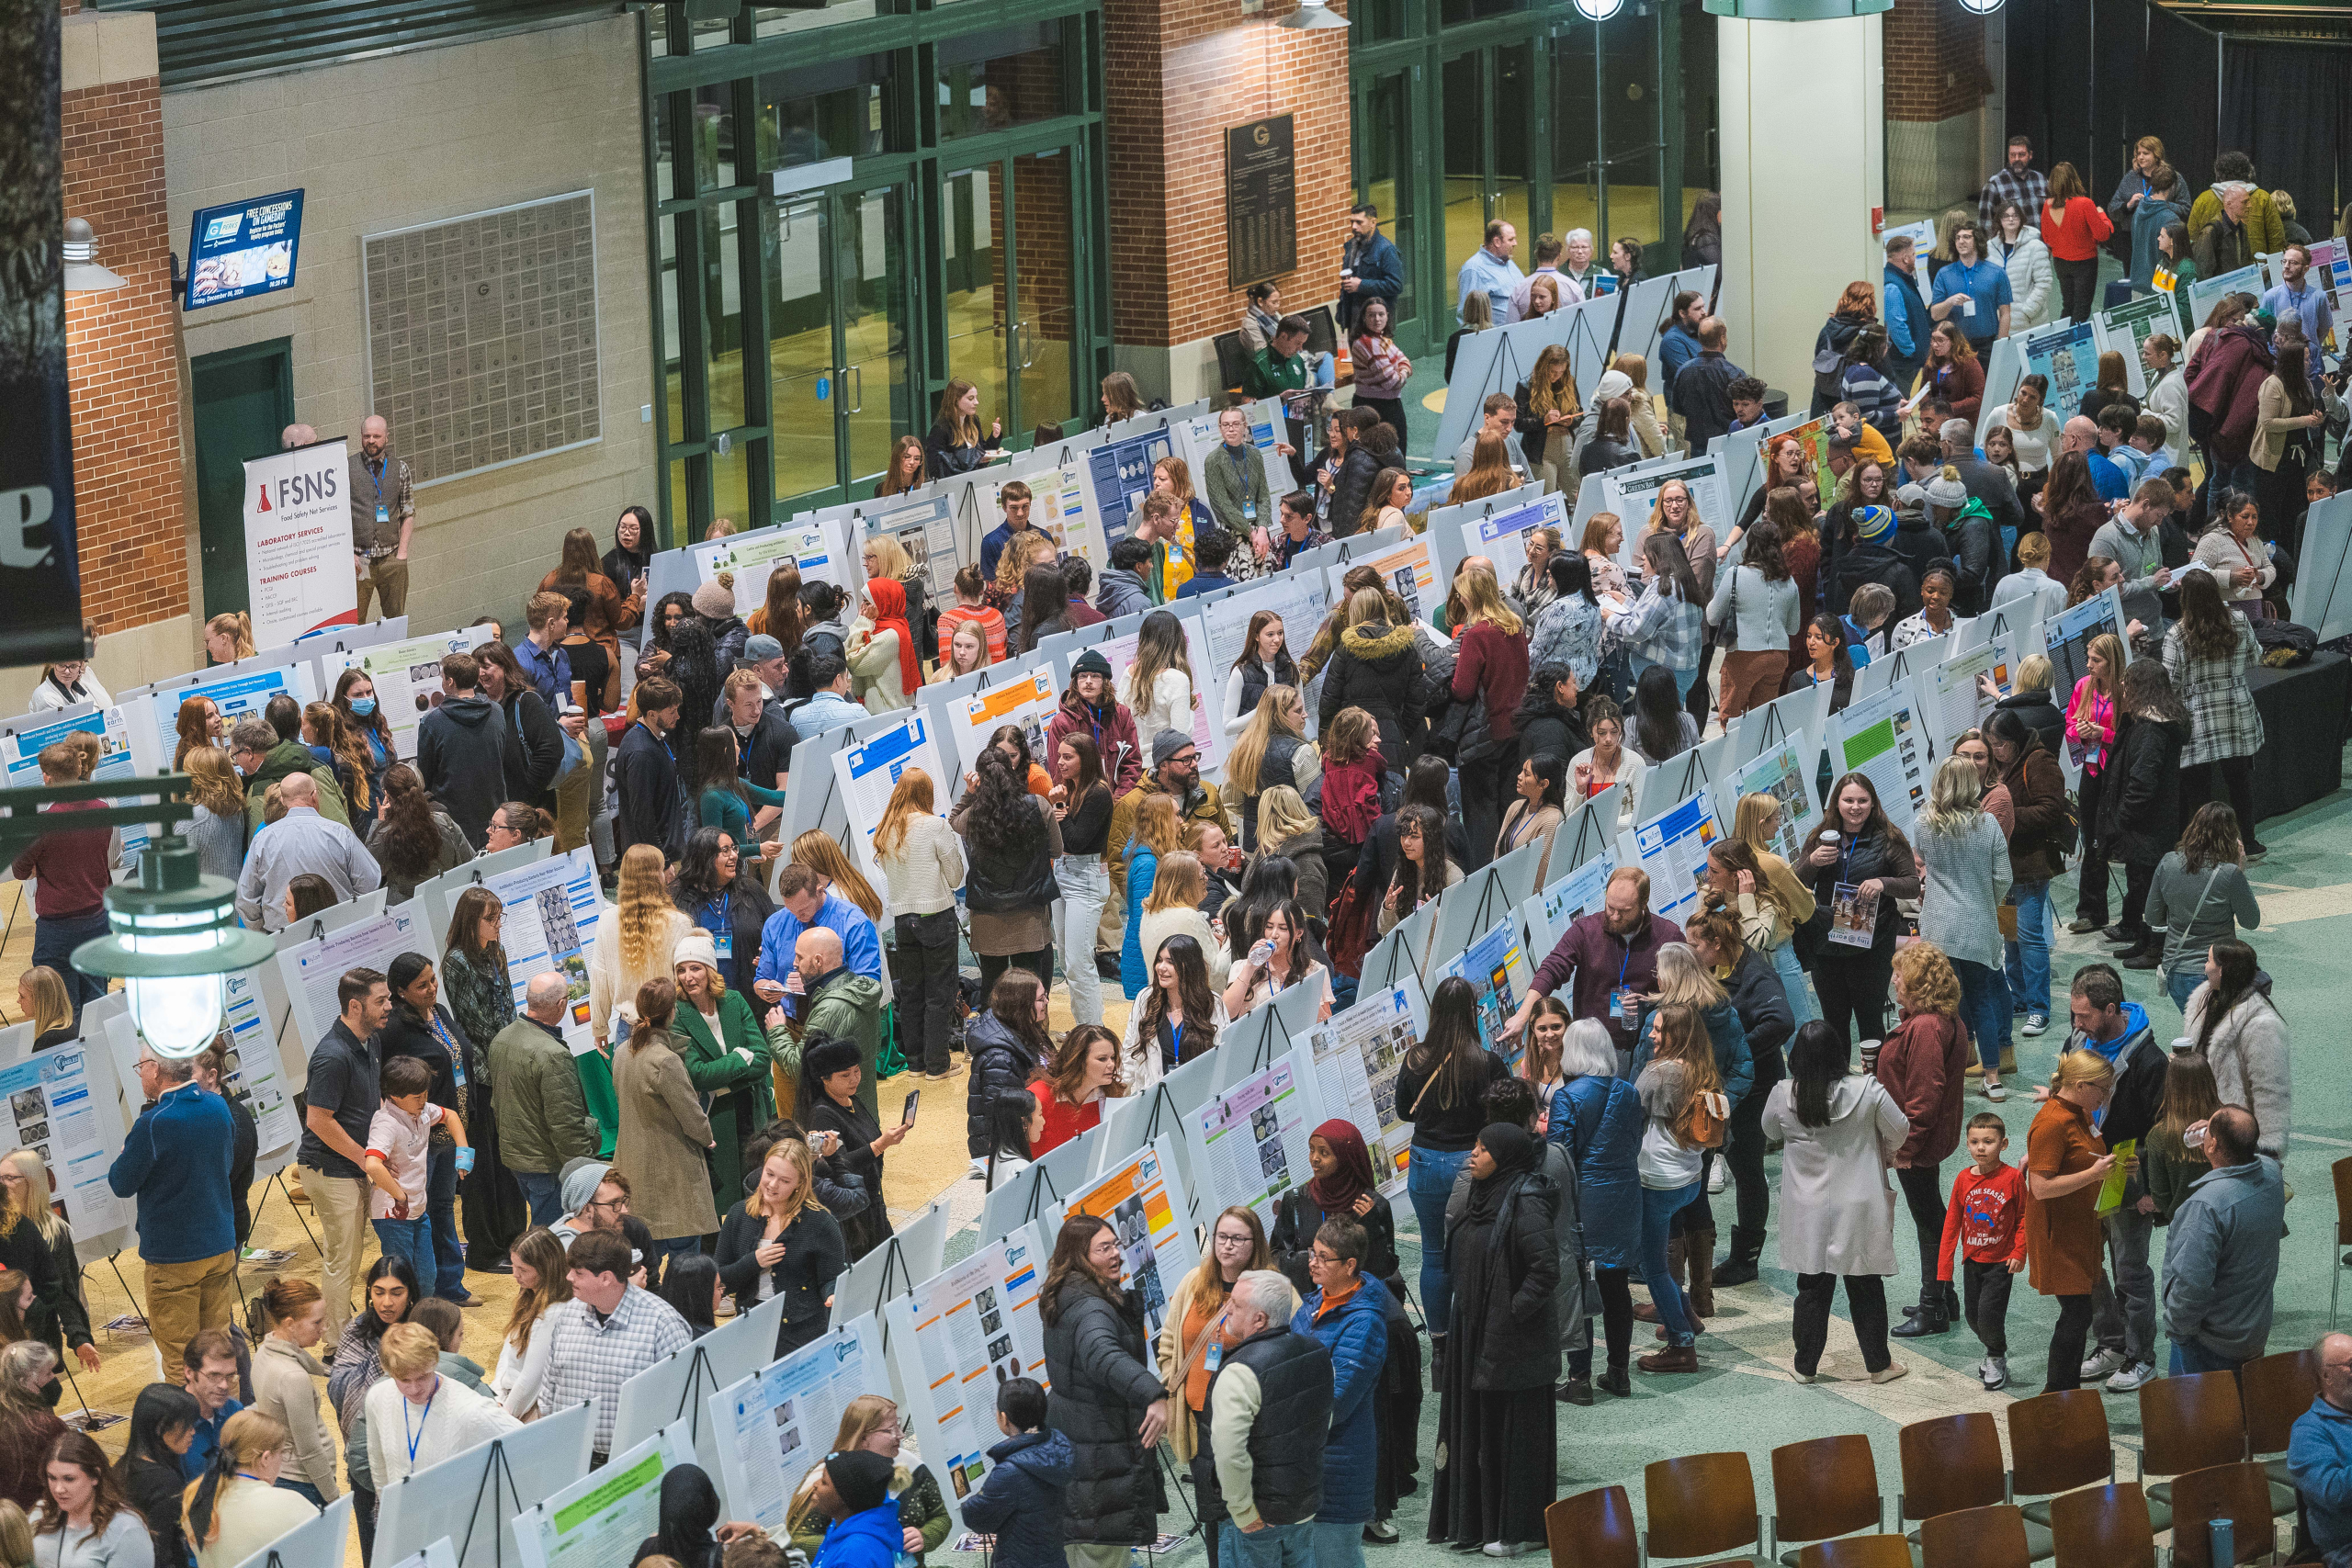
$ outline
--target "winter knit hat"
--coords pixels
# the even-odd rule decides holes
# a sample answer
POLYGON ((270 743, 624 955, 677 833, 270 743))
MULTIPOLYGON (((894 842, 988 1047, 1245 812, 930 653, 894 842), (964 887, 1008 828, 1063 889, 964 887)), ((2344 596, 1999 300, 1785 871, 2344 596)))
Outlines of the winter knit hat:
POLYGON ((1881 542, 1894 529, 1895 520, 1893 511, 1882 505, 1870 505, 1856 510, 1852 515, 1859 536, 1866 542, 1881 542))
POLYGON ((1195 745, 1193 737, 1187 733, 1170 728, 1159 731, 1152 742, 1153 765, 1155 770, 1162 766, 1177 754, 1195 745))
POLYGON ((735 598, 731 588, 716 581, 703 583, 694 592, 692 597, 693 607, 698 615, 708 620, 724 621, 735 614, 735 598))
POLYGON ((887 1502, 894 1468, 891 1459, 866 1450, 854 1450, 833 1453, 824 1461, 826 1471, 848 1517, 877 1508, 887 1502))
POLYGON ((1091 673, 1109 679, 1114 673, 1106 659, 1099 650, 1091 648, 1078 654, 1071 666, 1072 678, 1091 673))
POLYGON ((1955 466, 1947 465, 1922 488, 1928 502, 1940 508, 1960 508, 1968 501, 1968 493, 1955 466))
POLYGON ((718 968, 714 938, 707 930, 697 926, 689 930, 678 940, 673 952, 673 967, 690 962, 697 963, 715 972, 718 968))

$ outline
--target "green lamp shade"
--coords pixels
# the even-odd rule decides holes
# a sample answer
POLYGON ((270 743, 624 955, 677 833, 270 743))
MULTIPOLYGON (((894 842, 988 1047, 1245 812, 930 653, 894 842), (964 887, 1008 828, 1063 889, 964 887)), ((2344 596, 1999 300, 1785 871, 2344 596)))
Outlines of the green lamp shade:
POLYGON ((1891 11, 1893 0, 1703 0, 1703 11, 1713 16, 1747 20, 1804 21, 1840 19, 1891 11))
POLYGON ((242 930, 236 923, 233 884, 202 874, 194 850, 177 839, 164 839, 141 853, 138 882, 111 889, 106 898, 110 934, 82 944, 71 956, 74 967, 88 976, 128 981, 130 1010, 150 1046, 160 1055, 184 1057, 200 1052, 215 1037, 222 1010, 221 976, 265 963, 275 954, 275 943, 267 934, 242 930))

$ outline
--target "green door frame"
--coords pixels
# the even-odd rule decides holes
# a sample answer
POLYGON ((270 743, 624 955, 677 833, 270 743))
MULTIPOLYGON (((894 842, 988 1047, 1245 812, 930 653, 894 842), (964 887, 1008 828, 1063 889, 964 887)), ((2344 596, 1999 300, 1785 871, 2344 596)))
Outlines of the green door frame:
POLYGON ((204 384, 209 375, 265 361, 275 360, 276 430, 293 423, 295 407, 291 371, 293 352, 291 337, 281 337, 194 357, 190 365, 192 419, 196 447, 201 581, 205 616, 250 608, 250 586, 245 570, 243 515, 243 462, 275 448, 266 447, 259 453, 220 450, 219 437, 208 441, 204 417, 204 384))

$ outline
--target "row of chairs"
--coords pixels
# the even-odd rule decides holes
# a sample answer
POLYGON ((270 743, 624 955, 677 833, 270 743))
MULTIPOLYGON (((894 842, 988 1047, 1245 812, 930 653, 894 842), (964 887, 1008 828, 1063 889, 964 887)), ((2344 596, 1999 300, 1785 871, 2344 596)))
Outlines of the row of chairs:
POLYGON ((2274 1520, 2299 1508, 2284 1456, 2294 1423, 2319 1393, 2318 1357, 2309 1350, 2260 1358, 2241 1371, 2153 1380, 2140 1390, 2143 1481, 2118 1483, 2104 1398, 2097 1389, 2053 1393, 2013 1403, 2006 1412, 2013 1465, 2005 1469, 1995 1416, 1978 1411, 1910 1424, 1899 1431, 1902 1489, 1895 1498, 1897 1525, 1919 1523, 1908 1536, 1888 1532, 1870 1439, 1854 1434, 1787 1444, 1770 1452, 1776 1513, 1760 1516, 1748 1454, 1737 1451, 1684 1456, 1651 1463, 1645 1472, 1647 1536, 1636 1530, 1625 1488, 1612 1485, 1558 1500, 1545 1513, 1553 1568, 1643 1568, 1652 1558, 1812 1568, 2023 1568, 2054 1558, 2056 1568, 2155 1568, 2155 1535, 2173 1529, 2172 1562, 2181 1568, 2213 1568, 2210 1526, 2230 1521, 2233 1562, 2250 1562, 2272 1551, 2274 1520))

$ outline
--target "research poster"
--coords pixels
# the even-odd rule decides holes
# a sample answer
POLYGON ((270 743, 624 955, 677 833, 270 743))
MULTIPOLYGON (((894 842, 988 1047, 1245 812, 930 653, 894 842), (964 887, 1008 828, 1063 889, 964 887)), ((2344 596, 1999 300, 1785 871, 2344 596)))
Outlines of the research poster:
POLYGON ((1295 1055, 1286 1052, 1271 1068, 1245 1079, 1195 1109, 1189 1119, 1199 1148, 1193 1168, 1204 1199, 1217 1209, 1242 1205, 1255 1211, 1271 1233, 1279 1199, 1308 1179, 1306 1108, 1295 1055))
MULTIPOLYGON (((1329 594, 1335 603, 1344 596, 1343 579, 1363 566, 1376 570, 1387 587, 1401 598, 1415 621, 1430 621, 1442 604, 1444 595, 1438 591, 1437 570, 1427 537, 1415 534, 1402 542, 1354 556, 1350 561, 1327 568, 1329 594)), ((1305 651, 1316 627, 1303 627, 1303 636, 1293 651, 1293 658, 1305 651)))
POLYGON ((662 1478, 670 1469, 695 1463, 693 1449, 682 1440, 684 1427, 674 1425, 613 1458, 603 1467, 558 1490, 514 1519, 514 1533, 526 1568, 616 1568, 635 1552, 636 1544, 659 1532, 662 1478))
MULTIPOLYGON (((972 771, 994 731, 1008 723, 1021 728, 1027 737, 1032 759, 1047 760, 1052 755, 1046 744, 1046 728, 1060 701, 1051 663, 1048 660, 947 705, 947 718, 954 736, 957 768, 962 772, 972 771)), ((1102 758, 1105 776, 1116 777, 1116 759, 1102 758)))
POLYGON ((304 1051, 314 1049, 341 1017, 336 992, 343 974, 362 966, 388 974, 393 958, 407 951, 431 960, 437 958, 436 943, 424 923, 414 903, 282 950, 276 957, 304 1051))
POLYGON ((1172 1137, 1165 1134, 1113 1168, 1069 1201, 1064 1214, 1086 1213, 1107 1220, 1117 1234, 1123 1262, 1121 1287, 1136 1291, 1144 1307, 1149 1333, 1157 1337, 1166 1314, 1170 1291, 1199 1260, 1190 1219, 1192 1210, 1175 1167, 1172 1137))
POLYGON ((291 1100, 277 1032, 268 1024, 260 967, 223 976, 224 1003, 222 1028, 230 1032, 234 1043, 222 1080, 229 1097, 241 1100, 254 1119, 258 1141, 256 1154, 265 1156, 292 1145, 300 1136, 301 1122, 291 1100))
POLYGON ((1634 828, 1634 842, 1642 866, 1651 878, 1651 908, 1656 913, 1679 924, 1697 907, 1704 883, 1708 848, 1722 836, 1711 795, 1704 789, 1634 828))
MULTIPOLYGON (((1295 663, 1306 651, 1332 603, 1334 590, 1318 571, 1289 571, 1255 582, 1243 591, 1204 605, 1196 617, 1206 637, 1206 666, 1196 666, 1196 687, 1204 689, 1204 702, 1214 703, 1220 721, 1225 693, 1233 664, 1245 651, 1250 619, 1259 611, 1272 611, 1282 622, 1285 647, 1295 663)), ((1312 705, 1307 705, 1310 728, 1314 717, 1312 705)), ((1148 750, 1150 737, 1142 737, 1142 742, 1148 750)))
MULTIPOLYGON (((39 756, 43 748, 77 735, 95 736, 103 749, 92 780, 134 780, 141 772, 135 757, 128 721, 121 706, 112 705, 71 716, 34 716, 15 730, 0 733, 0 773, 5 773, 5 787, 12 790, 41 786, 39 756)), ((119 829, 124 855, 133 855, 147 846, 152 835, 148 827, 141 825, 119 829)), ((129 795, 113 804, 130 804, 136 796, 129 795)))
MULTIPOLYGON (((272 453, 243 463, 243 528, 253 638, 256 647, 274 647, 329 626, 356 625, 358 618, 349 485, 351 465, 346 440, 336 438, 293 450, 272 453)), ((387 507, 377 508, 379 522, 388 518, 387 507)))
POLYGON ((1993 638, 1982 647, 1954 656, 1910 676, 1914 700, 1927 730, 1932 756, 1939 760, 1951 754, 1957 736, 1982 726, 2000 698, 2008 694, 2015 660, 2011 655, 2012 637, 2006 635, 1993 638), (1993 691, 1988 694, 1979 682, 1990 681, 1993 691))
POLYGON ((198 695, 209 699, 219 711, 225 728, 232 729, 241 717, 261 716, 269 700, 283 691, 305 705, 319 698, 311 665, 308 661, 289 666, 202 675, 187 685, 152 689, 148 700, 161 757, 168 761, 177 750, 176 722, 181 705, 198 695))
MULTIPOLYGON (((1198 615, 1172 611, 1183 630, 1192 675, 1193 697, 1189 731, 1200 752, 1199 768, 1204 777, 1221 768, 1226 750, 1222 712, 1227 670, 1215 662, 1198 615)), ((1136 660, 1141 630, 1091 645, 1111 664, 1114 689, 1120 702, 1139 714, 1142 706, 1129 688, 1130 672, 1136 660)), ((1138 733, 1137 741, 1144 750, 1147 773, 1155 737, 1138 733)), ((1033 746, 1033 756, 1042 760, 1050 755, 1042 745, 1033 746)), ((1105 773, 1116 777, 1109 759, 1104 760, 1105 773)))
POLYGON ((499 898, 504 911, 502 933, 517 1010, 522 1008, 530 978, 551 969, 562 972, 567 986, 567 1010, 561 1025, 566 1043, 576 1057, 595 1049, 590 1010, 588 960, 603 907, 593 852, 584 847, 564 856, 550 857, 483 878, 481 886, 499 898))
POLYGON ((1046 532, 1062 554, 1080 556, 1099 573, 1107 567, 1107 545, 1092 484, 1082 463, 1075 462, 1020 474, 1019 479, 1030 487, 1032 494, 1031 525, 1046 532))
POLYGON ((1547 957, 1575 920, 1603 907, 1609 878, 1618 865, 1614 852, 1594 855, 1567 874, 1533 895, 1521 909, 1532 947, 1547 957))
MULTIPOLYGON (((1514 583, 1527 564, 1525 536, 1538 526, 1562 526, 1563 517, 1555 495, 1504 512, 1464 521, 1461 525, 1464 556, 1485 556, 1494 562, 1498 583, 1506 588, 1514 583)), ((1432 615, 1444 597, 1442 592, 1429 609, 1432 615)))
POLYGON ((921 769, 932 781, 934 809, 944 817, 948 807, 952 786, 933 730, 933 719, 930 710, 918 706, 905 711, 898 724, 862 742, 835 751, 831 761, 850 827, 852 844, 860 870, 877 886, 888 886, 888 880, 873 852, 872 840, 899 779, 910 769, 921 769))
POLYGON ((828 1454, 848 1404, 860 1395, 889 1387, 877 1320, 869 1313, 774 1362, 744 1381, 708 1396, 709 1416, 718 1435, 718 1451, 727 1494, 746 1517, 774 1534, 782 1531, 790 1497, 812 1467, 828 1454))
POLYGON ((1681 480, 1689 490, 1698 517, 1715 527, 1719 538, 1728 533, 1730 503, 1713 457, 1704 456, 1635 470, 1615 469, 1604 475, 1604 509, 1617 514, 1623 525, 1624 542, 1620 557, 1620 565, 1630 563, 1636 540, 1642 536, 1654 512, 1658 490, 1669 480, 1681 480))
POLYGON ((1107 442, 1085 455, 1097 511, 1107 542, 1114 543, 1130 536, 1133 509, 1152 488, 1154 467, 1159 458, 1174 454, 1172 429, 1166 428, 1107 442))
MULTIPOLYGON (((1045 1275, 1046 1258, 1035 1226, 1024 1224, 883 1307, 901 1379, 922 1418, 920 1447, 935 1475, 949 1488, 951 1505, 960 1505, 985 1475, 987 1450, 1003 1438, 995 1423, 996 1391, 1002 1382, 1022 1375, 1045 1383, 1044 1334, 1036 1298, 1045 1275)), ((812 1441, 830 1444, 831 1432, 808 1435, 812 1441)))
POLYGON ((2098 595, 2058 613, 2044 622, 2045 652, 2053 668, 2052 692, 2070 694, 2088 672, 2087 657, 2090 643, 2102 635, 2114 635, 2122 645, 2127 668, 2131 659, 2129 640, 2123 637, 2124 626, 2119 589, 2111 586, 2098 595))
POLYGON ((1371 1153, 1383 1194, 1392 1197, 1405 1189, 1413 1126, 1402 1120, 1396 1100, 1396 1082, 1404 1056, 1416 1043, 1418 1032, 1409 990, 1400 986, 1362 994, 1354 1005, 1311 1028, 1306 1038, 1317 1089, 1326 1115, 1343 1117, 1356 1126, 1371 1153))
POLYGON ((727 536, 693 546, 689 551, 698 584, 723 581, 734 594, 736 614, 746 616, 764 604, 768 578, 778 567, 792 566, 798 570, 804 583, 823 579, 851 592, 857 581, 833 550, 828 532, 819 525, 791 525, 752 535, 727 536))
POLYGON ((1733 770, 1731 799, 1736 813, 1737 800, 1753 794, 1771 795, 1780 804, 1780 812, 1770 832, 1770 848, 1782 859, 1793 865, 1820 815, 1811 782, 1816 749, 1808 747, 1801 730, 1780 737, 1755 759, 1733 770))
POLYGON ((63 1204, 66 1217, 78 1236, 98 1238, 130 1224, 130 1205, 114 1194, 107 1181, 107 1170, 120 1151, 126 1132, 112 1075, 101 1062, 93 1066, 95 1046, 76 1042, 34 1054, 27 1059, 0 1069, 0 1096, 5 1096, 10 1116, 12 1148, 28 1148, 40 1155, 48 1168, 51 1190, 41 1201, 63 1204))
POLYGON ((1870 778, 1888 818, 1906 836, 1927 800, 1928 755, 1907 682, 1900 682, 1869 697, 1857 700, 1829 720, 1833 778, 1858 772, 1870 778))
POLYGON ((474 653, 491 637, 491 627, 478 626, 429 637, 372 646, 322 660, 329 693, 345 670, 357 668, 367 674, 375 689, 379 711, 390 726, 394 751, 406 760, 417 755, 417 732, 424 716, 443 702, 441 660, 452 652, 474 653))
POLYGON ((2145 370, 2140 353, 2147 338, 2158 333, 2178 334, 2178 313, 2171 295, 2151 292, 2094 317, 2098 327, 2098 344, 2102 351, 2115 351, 2123 354, 2133 396, 2145 396, 2145 370))
POLYGON ((1505 1053, 1507 1062, 1516 1072, 1524 1050, 1524 1042, 1504 1043, 1501 1027, 1529 993, 1533 969, 1521 945, 1517 919, 1508 913, 1488 931, 1441 964, 1436 980, 1455 976, 1465 980, 1476 995, 1480 1033, 1505 1053))
MULTIPOLYGON (((1759 482, 1769 489, 1772 481, 1774 446, 1792 441, 1804 455, 1806 468, 1814 472, 1822 495, 1836 495, 1838 480, 1828 466, 1831 424, 1826 416, 1809 421, 1765 440, 1759 452, 1759 482)), ((1729 533, 1724 519, 1712 519, 1720 536, 1729 533)))
POLYGON ((879 496, 873 503, 879 509, 867 512, 861 520, 864 537, 872 538, 887 535, 895 538, 926 587, 933 604, 953 604, 954 581, 958 567, 953 499, 945 494, 930 494, 916 502, 894 506, 879 496))
POLYGON ((2041 374, 2049 379, 2044 403, 2052 409, 2076 409, 2084 396, 2097 382, 2098 345, 2093 322, 2061 322, 2026 333, 2019 343, 2026 374, 2041 374))
POLYGON ((2212 276, 2197 278, 2188 286, 2187 331, 2202 325, 2215 304, 2228 293, 2245 293, 2258 299, 2266 290, 2261 265, 2253 265, 2212 276))

